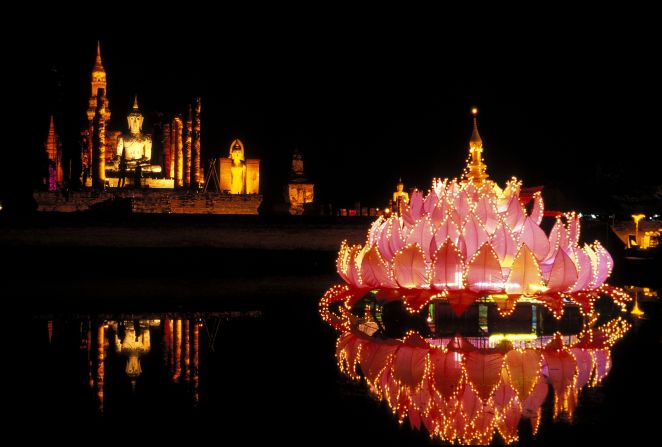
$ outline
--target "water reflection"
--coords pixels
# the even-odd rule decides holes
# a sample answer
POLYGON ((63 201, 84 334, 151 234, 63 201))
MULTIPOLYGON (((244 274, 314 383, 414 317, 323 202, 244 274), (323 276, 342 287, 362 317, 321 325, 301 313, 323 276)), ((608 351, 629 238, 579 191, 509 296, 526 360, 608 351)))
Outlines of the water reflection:
POLYGON ((365 380, 371 393, 390 407, 401 423, 406 419, 413 429, 427 430, 430 436, 446 441, 467 444, 489 444, 498 433, 505 443, 517 442, 521 421, 528 421, 534 436, 538 430, 543 403, 549 398, 553 400, 553 419, 572 420, 580 390, 598 385, 607 375, 611 367, 611 348, 630 329, 631 324, 617 313, 608 317, 585 319, 579 313, 567 308, 563 318, 558 320, 535 304, 519 305, 511 319, 490 318, 495 309, 487 304, 477 304, 462 318, 450 318, 451 312, 443 303, 432 303, 418 315, 410 315, 400 302, 382 306, 372 298, 356 301, 351 308, 333 314, 344 316, 343 330, 337 339, 336 356, 340 371, 355 380, 365 380))
POLYGON ((213 351, 221 324, 226 320, 260 317, 260 311, 226 312, 182 314, 85 315, 51 317, 44 322, 48 330, 48 343, 51 351, 61 353, 70 349, 75 342, 85 357, 86 373, 89 389, 93 392, 99 412, 103 414, 108 381, 113 382, 116 387, 115 391, 128 381, 132 393, 139 393, 141 388, 150 387, 146 382, 165 376, 170 383, 184 386, 193 406, 198 406, 200 399, 200 338, 205 336, 207 343, 202 345, 209 351, 213 351), (147 369, 150 374, 148 378, 144 378, 147 369))

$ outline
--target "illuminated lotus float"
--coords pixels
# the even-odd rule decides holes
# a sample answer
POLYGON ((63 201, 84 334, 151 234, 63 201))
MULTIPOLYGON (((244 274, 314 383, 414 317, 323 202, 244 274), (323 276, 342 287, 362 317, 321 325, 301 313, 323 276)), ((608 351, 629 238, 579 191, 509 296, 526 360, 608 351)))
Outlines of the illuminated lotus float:
POLYGON ((567 305, 578 306, 584 316, 594 315, 594 301, 602 295, 608 295, 624 309, 629 297, 623 290, 604 284, 612 270, 613 260, 607 251, 598 241, 580 246, 580 216, 574 212, 560 214, 548 235, 540 226, 544 215, 543 197, 539 191, 531 195, 522 194, 522 182, 513 177, 502 189, 488 178, 482 156, 483 148, 476 122, 475 108, 469 159, 461 180, 434 179, 428 194, 416 190, 400 213, 386 219, 381 216, 370 226, 365 245, 349 245, 343 241, 337 260, 337 271, 346 284, 334 286, 322 297, 321 308, 325 320, 334 317, 324 310, 334 301, 343 301, 349 307, 368 292, 375 293, 378 301, 402 300, 410 312, 417 312, 432 299, 447 301, 458 315, 477 300, 495 303, 503 317, 510 314, 518 301, 541 303, 559 319, 567 305))
POLYGON ((486 343, 487 337, 454 337, 425 339, 416 333, 409 333, 403 340, 375 338, 356 329, 343 333, 337 340, 336 355, 341 371, 357 380, 359 368, 373 395, 388 405, 402 423, 406 416, 413 429, 426 429, 431 437, 437 437, 444 441, 465 444, 489 444, 498 431, 506 445, 517 441, 520 420, 529 420, 533 436, 537 432, 541 419, 541 408, 552 386, 554 401, 554 418, 561 417, 571 421, 580 390, 600 384, 611 368, 610 348, 632 326, 619 316, 598 328, 586 328, 577 336, 554 335, 513 342, 507 339, 486 343))

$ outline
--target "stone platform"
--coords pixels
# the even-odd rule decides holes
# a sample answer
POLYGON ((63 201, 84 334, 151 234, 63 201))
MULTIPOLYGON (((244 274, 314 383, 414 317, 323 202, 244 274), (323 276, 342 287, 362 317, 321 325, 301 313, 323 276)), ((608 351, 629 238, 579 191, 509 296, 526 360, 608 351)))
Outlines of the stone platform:
POLYGON ((129 207, 132 213, 178 214, 229 214, 252 215, 258 214, 258 208, 262 201, 262 196, 257 194, 235 195, 214 192, 200 193, 188 191, 137 189, 122 189, 101 192, 90 190, 63 192, 38 191, 34 193, 38 211, 55 212, 72 212, 89 211, 90 209, 117 206, 121 203, 124 207, 129 207))

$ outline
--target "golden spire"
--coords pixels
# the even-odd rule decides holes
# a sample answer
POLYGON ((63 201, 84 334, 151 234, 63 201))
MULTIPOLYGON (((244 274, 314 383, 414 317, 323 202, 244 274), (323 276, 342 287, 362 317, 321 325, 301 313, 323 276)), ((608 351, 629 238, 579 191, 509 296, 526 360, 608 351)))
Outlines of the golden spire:
POLYGON ((134 97, 133 110, 138 112, 139 108, 137 97, 137 93, 134 97))
POLYGON ((486 166, 483 162, 482 155, 483 149, 482 140, 478 131, 477 120, 478 109, 474 107, 471 111, 473 116, 473 131, 469 142, 470 160, 467 167, 467 178, 473 181, 478 186, 482 185, 487 178, 489 177, 486 172, 486 166))
POLYGON ((473 122, 473 130, 472 135, 470 141, 470 147, 480 147, 482 150, 482 140, 479 134, 477 126, 477 119, 478 109, 474 107, 472 108, 473 122))
POLYGON ((56 161, 57 157, 57 137, 55 132, 54 119, 53 115, 51 115, 48 135, 46 141, 46 151, 48 155, 49 160, 56 161))
POLYGON ((93 69, 93 72, 102 71, 100 72, 105 72, 102 62, 100 48, 100 42, 98 39, 97 44, 97 51, 95 65, 93 69))

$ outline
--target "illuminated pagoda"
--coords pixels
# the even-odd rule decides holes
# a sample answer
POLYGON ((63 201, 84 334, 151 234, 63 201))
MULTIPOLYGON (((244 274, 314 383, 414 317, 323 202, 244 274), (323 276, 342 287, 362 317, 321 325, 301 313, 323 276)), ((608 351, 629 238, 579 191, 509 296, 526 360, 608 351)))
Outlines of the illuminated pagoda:
POLYGON ((51 116, 49 130, 45 145, 45 149, 48 159, 48 178, 47 185, 49 191, 54 191, 63 185, 64 178, 63 171, 62 146, 58 135, 55 131, 54 118, 55 117, 51 116))
POLYGON ((567 305, 578 306, 584 315, 593 315, 593 303, 602 294, 609 295, 622 306, 629 298, 625 292, 604 283, 611 273, 613 261, 606 249, 598 241, 580 246, 580 218, 574 211, 559 216, 548 235, 540 226, 544 210, 542 194, 535 192, 530 213, 520 194, 522 182, 512 177, 502 190, 489 176, 483 157, 483 143, 478 131, 477 112, 473 109, 474 124, 469 146, 469 160, 461 179, 435 179, 429 192, 414 191, 400 216, 380 217, 371 225, 365 245, 349 245, 343 241, 337 260, 337 271, 346 284, 333 287, 323 298, 324 302, 343 300, 350 304, 371 292, 381 301, 401 300, 411 312, 417 312, 432 300, 448 302, 458 316, 478 301, 497 305, 500 315, 510 315, 518 302, 542 303, 559 319, 567 305))

